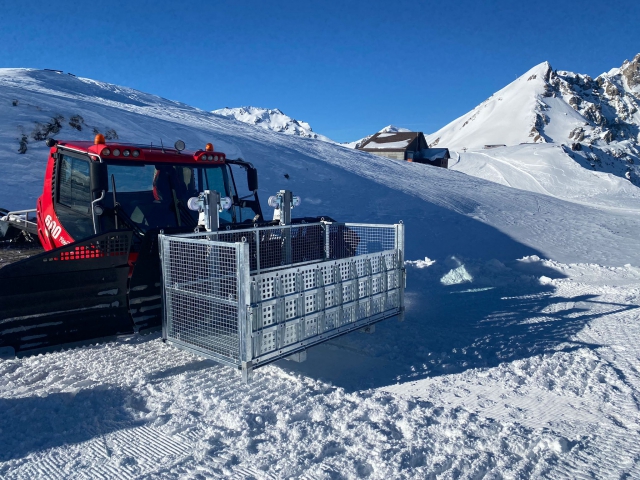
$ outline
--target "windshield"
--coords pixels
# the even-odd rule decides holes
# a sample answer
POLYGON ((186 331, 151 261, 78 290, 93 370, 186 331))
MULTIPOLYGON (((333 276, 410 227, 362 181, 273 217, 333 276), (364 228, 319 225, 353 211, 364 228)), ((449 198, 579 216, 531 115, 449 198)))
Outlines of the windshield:
MULTIPOLYGON (((117 203, 123 217, 120 223, 130 221, 144 231, 155 228, 180 227, 196 228, 198 221, 198 213, 187 208, 188 199, 205 190, 217 190, 222 197, 230 197, 235 205, 230 209, 219 213, 220 225, 243 222, 247 219, 241 217, 244 209, 239 206, 239 201, 229 169, 227 165, 196 166, 190 165, 142 164, 130 163, 111 163, 107 165, 109 181, 109 188, 104 200, 105 206, 111 208, 117 203)), ((103 230, 111 228, 122 228, 117 218, 113 218, 114 225, 103 225, 103 230)), ((249 212, 245 212, 244 217, 254 216, 249 212)), ((104 222, 110 222, 106 217, 104 222)))

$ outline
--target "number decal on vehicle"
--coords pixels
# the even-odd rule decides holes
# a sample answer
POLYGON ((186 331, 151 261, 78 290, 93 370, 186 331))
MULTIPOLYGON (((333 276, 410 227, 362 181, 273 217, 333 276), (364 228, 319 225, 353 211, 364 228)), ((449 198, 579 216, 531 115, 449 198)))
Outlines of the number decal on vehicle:
POLYGON ((61 226, 57 224, 57 222, 52 219, 50 215, 47 215, 45 219, 45 224, 49 230, 51 234, 52 238, 57 239, 61 232, 61 226))

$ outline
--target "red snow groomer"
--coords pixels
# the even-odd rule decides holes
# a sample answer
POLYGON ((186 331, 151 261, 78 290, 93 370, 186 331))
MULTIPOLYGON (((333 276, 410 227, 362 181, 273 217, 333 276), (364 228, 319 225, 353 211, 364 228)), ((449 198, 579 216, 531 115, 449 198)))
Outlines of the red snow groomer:
POLYGON ((369 329, 376 322, 395 316, 404 317, 404 225, 338 223, 327 217, 292 218, 291 211, 301 200, 286 189, 269 198, 274 220, 265 221, 257 194, 257 171, 248 161, 228 159, 209 144, 202 150, 187 153, 181 140, 172 148, 108 142, 99 134, 93 142, 46 140, 50 148, 43 191, 33 211, 4 212, 0 220, 0 239, 18 235, 37 237, 45 252, 0 268, 0 357, 22 356, 162 328, 164 341, 242 370, 246 380, 254 368, 285 357, 304 359, 308 347, 360 328, 369 329))
MULTIPOLYGON (((6 212, 0 221, 0 240, 23 231, 37 237, 46 252, 0 268, 0 355, 35 353, 59 345, 72 345, 77 342, 157 329, 161 324, 161 281, 157 239, 159 233, 186 233, 203 228, 202 214, 188 208, 189 200, 206 191, 216 191, 225 206, 218 215, 219 228, 231 229, 275 224, 264 220, 257 193, 257 170, 247 161, 227 159, 224 153, 214 151, 212 143, 194 152, 186 152, 184 142, 177 141, 174 148, 106 142, 102 135, 97 135, 94 142, 46 140, 50 149, 42 193, 34 211, 6 212), (244 179, 237 175, 241 169, 245 171, 244 179), (35 222, 29 219, 35 212, 35 222), (244 192, 238 189, 244 183, 244 192)), ((314 218, 294 221, 319 221, 314 218)))

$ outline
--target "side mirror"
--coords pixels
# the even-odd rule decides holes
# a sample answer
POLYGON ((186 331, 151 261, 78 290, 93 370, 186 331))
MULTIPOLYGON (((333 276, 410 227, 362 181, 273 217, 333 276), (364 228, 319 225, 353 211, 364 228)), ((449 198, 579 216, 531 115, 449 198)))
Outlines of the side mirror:
POLYGON ((253 192, 254 192, 259 189, 258 188, 258 176, 257 169, 250 166, 247 170, 247 179, 248 189, 253 192))
POLYGON ((108 176, 107 165, 104 163, 94 161, 90 161, 90 171, 91 181, 90 179, 91 191, 93 193, 97 193, 108 190, 108 176))

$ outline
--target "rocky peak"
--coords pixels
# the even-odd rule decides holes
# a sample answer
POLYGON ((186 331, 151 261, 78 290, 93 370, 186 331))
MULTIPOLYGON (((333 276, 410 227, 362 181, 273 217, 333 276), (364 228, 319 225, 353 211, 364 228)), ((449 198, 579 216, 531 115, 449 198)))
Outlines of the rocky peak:
POLYGON ((431 145, 436 144, 455 149, 478 149, 487 144, 552 143, 562 145, 587 167, 625 177, 640 187, 640 53, 634 59, 595 78, 585 74, 553 69, 548 62, 540 63, 500 90, 469 112, 426 138, 431 145))
POLYGON ((631 62, 627 61, 624 62, 620 70, 621 70, 622 75, 625 79, 628 87, 632 89, 640 85, 640 53, 638 53, 631 62))

